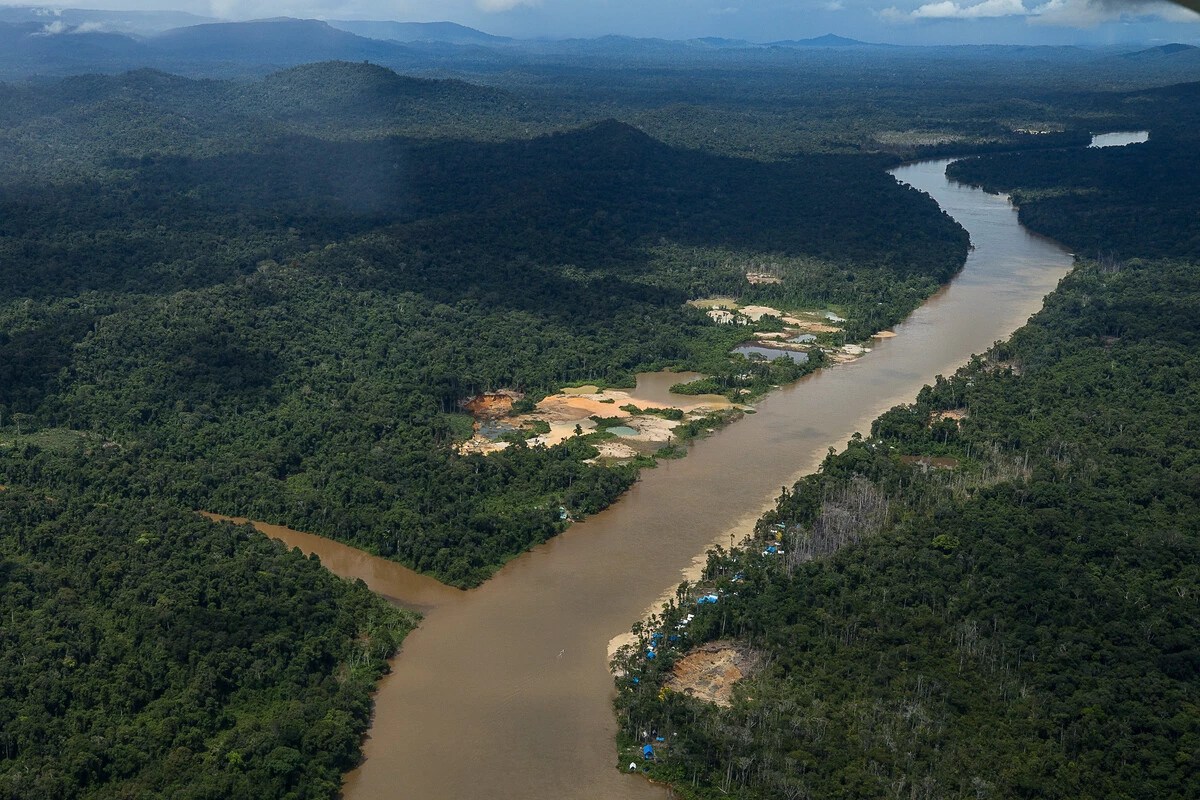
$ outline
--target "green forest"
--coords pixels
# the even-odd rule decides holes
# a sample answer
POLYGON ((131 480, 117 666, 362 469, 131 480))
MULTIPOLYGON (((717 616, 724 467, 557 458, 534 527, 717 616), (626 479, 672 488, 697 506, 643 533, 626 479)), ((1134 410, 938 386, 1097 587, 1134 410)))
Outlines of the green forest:
POLYGON ((634 465, 593 466, 594 449, 584 440, 547 449, 517 447, 488 457, 457 454, 459 403, 482 391, 516 387, 536 398, 576 381, 632 386, 634 373, 669 368, 703 370, 723 387, 763 389, 803 374, 793 365, 752 364, 726 354, 748 331, 717 326, 685 300, 714 293, 845 310, 851 341, 900 320, 960 268, 968 245, 966 234, 929 199, 886 176, 887 156, 814 155, 773 164, 671 147, 615 120, 526 140, 498 142, 375 136, 378 111, 351 133, 326 127, 323 137, 284 131, 295 115, 265 100, 293 86, 308 125, 333 115, 344 84, 365 83, 392 114, 397 101, 464 104, 479 118, 508 111, 467 103, 479 90, 454 82, 415 82, 374 66, 330 63, 290 71, 251 85, 190 81, 143 71, 113 78, 68 79, 27 104, 58 121, 69 107, 75 115, 26 168, 0 189, 3 302, 0 306, 0 422, 17 446, 1 452, 0 477, 19 486, 58 478, 121 497, 151 497, 188 507, 276 522, 338 538, 462 586, 476 585, 507 559, 560 531, 559 506, 577 518, 605 507, 637 477, 634 465), (143 152, 102 153, 72 174, 47 174, 54 150, 125 109, 137 97, 143 152), (115 471, 58 451, 19 458, 32 431, 92 432, 114 445, 125 468, 115 471), (203 127, 187 152, 162 152, 158 128, 193 110, 203 127), (277 128, 259 136, 211 111, 208 99, 275 114, 277 128), (746 267, 766 257, 779 266, 784 283, 752 288, 746 267))
MULTIPOLYGON (((824 363, 748 362, 730 349, 781 322, 719 326, 687 300, 720 295, 787 309, 834 310, 847 320, 827 344, 857 343, 901 320, 959 271, 970 246, 967 234, 927 196, 886 175, 905 158, 983 152, 997 172, 962 179, 1022 194, 1022 217, 1036 228, 1037 199, 1104 195, 1113 215, 1138 197, 1126 181, 1069 174, 1091 127, 1149 126, 1169 167, 1158 211, 1189 193, 1185 118, 1167 123, 1178 87, 1158 90, 1166 71, 1108 72, 1100 82, 1082 61, 939 53, 866 59, 784 54, 702 64, 668 57, 658 70, 554 57, 411 76, 375 64, 334 61, 213 78, 144 69, 0 83, 0 640, 0 797, 335 797, 370 720, 370 691, 416 618, 246 527, 210 524, 196 510, 269 521, 335 538, 467 589, 513 557, 613 502, 654 459, 594 463, 604 430, 545 448, 518 442, 488 457, 457 450, 471 431, 461 403, 482 391, 519 389, 529 404, 566 385, 632 386, 639 371, 694 370, 711 376, 689 388, 750 400, 824 363), (1010 150, 1064 170, 1052 185, 1029 181, 1010 150), (746 273, 767 267, 780 283, 750 283, 746 273), (1036 90, 1052 74, 1068 89, 1036 90)), ((695 792, 798 797, 821 789, 844 794, 968 774, 931 756, 1018 758, 1021 769, 978 772, 1001 795, 1055 769, 1066 787, 1123 793, 1135 778, 1183 797, 1196 743, 1189 552, 1190 456, 1189 251, 1170 240, 1192 219, 1174 215, 1148 240, 1112 240, 1111 216, 1067 241, 1105 256, 1072 278, 1039 322, 965 373, 942 382, 785 496, 763 528, 783 523, 790 547, 816 526, 825 505, 867 491, 890 498, 880 533, 827 557, 773 566, 742 550, 715 555, 709 571, 717 584, 739 572, 740 601, 703 609, 693 636, 736 635, 781 654, 729 714, 656 693, 654 671, 620 699, 627 730, 651 723, 681 735, 657 774, 695 792), (1124 638, 1100 651, 1123 671, 1074 670, 1071 694, 1051 691, 1062 663, 1110 634, 1095 627, 1101 612, 1123 621, 1124 638), (1126 749, 1097 749, 1095 729, 1113 722, 1106 698, 1137 689, 1126 749), (972 750, 991 697, 1008 709, 995 748, 972 750), (877 660, 827 658, 916 631, 923 636, 877 660), (914 679, 923 722, 902 735, 892 718, 914 679), (1070 607, 1075 615, 1007 619, 1014 592, 1035 608, 1070 607), (951 472, 915 470, 899 457, 932 453, 960 461, 951 472), (1091 385, 1087 401, 1063 408, 1051 393, 1091 385), (1054 576, 1049 584, 1016 568, 1021 552, 1054 576), (927 416, 970 403, 961 427, 927 416), (867 716, 883 727, 863 740, 867 716)), ((686 422, 659 455, 672 458, 731 413, 686 422)), ((1122 176, 1139 176, 1163 163, 1134 153, 1122 176)), ((1051 207, 1046 226, 1082 206, 1051 207)))
POLYGON ((950 175, 1013 192, 1025 223, 1095 257, 1082 259, 1028 325, 948 378, 940 376, 909 405, 894 408, 780 497, 747 544, 711 553, 703 583, 681 586, 676 600, 640 631, 641 645, 621 654, 616 705, 626 748, 651 729, 666 741, 647 770, 686 798, 867 797, 1190 798, 1200 794, 1200 604, 1200 541, 1200 411, 1200 272, 1194 240, 1194 170, 1182 155, 1189 143, 1153 128, 1149 145, 991 156, 953 163, 950 175), (674 664, 696 643, 731 639, 760 658, 761 669, 735 686, 732 707, 723 709, 665 688, 674 664), (695 617, 681 636, 674 631, 688 612, 695 617), (696 605, 695 597, 710 593, 720 601, 696 605))
POLYGON ((1090 257, 1103 259, 1154 258, 1195 259, 1200 250, 1200 220, 1196 212, 1200 199, 1200 167, 1193 156, 1196 143, 1195 121, 1200 84, 1187 84, 1135 95, 1125 100, 1150 106, 1154 135, 1142 146, 1048 151, 1018 154, 990 155, 955 162, 948 173, 955 179, 994 192, 1010 193, 1023 225, 1069 244, 1090 257))
POLYGON ((351 584, 328 573, 317 563, 245 527, 218 525, 170 506, 68 490, 53 494, 11 487, 0 493, 0 615, 0 721, 0 798, 123 797, 201 798, 332 797, 338 791, 342 773, 358 762, 360 739, 370 719, 370 693, 415 617, 374 596, 361 582, 351 584))
MULTIPOLYGON (((572 382, 632 385, 636 372, 672 367, 704 370, 723 391, 761 393, 822 363, 749 363, 728 353, 754 330, 717 325, 684 301, 713 293, 839 310, 851 318, 844 336, 861 338, 900 319, 958 270, 968 247, 965 233, 928 198, 893 182, 883 171, 895 157, 817 154, 777 164, 670 146, 621 121, 589 120, 461 81, 412 79, 369 65, 326 62, 247 81, 190 80, 147 70, 0 87, 0 592, 0 636, 4 641, 0 797, 334 797, 369 721, 371 688, 416 619, 251 530, 215 525, 193 514, 204 510, 276 522, 338 538, 464 587, 479 584, 506 560, 563 530, 562 508, 574 519, 601 510, 633 483, 647 459, 611 466, 590 464, 603 431, 549 448, 517 444, 493 456, 459 455, 455 446, 466 435, 460 402, 481 391, 517 387, 532 400, 572 382), (766 260, 785 277, 782 284, 754 288, 745 273, 766 260)), ((664 457, 683 455, 689 439, 721 419, 707 418, 683 426, 664 457)))

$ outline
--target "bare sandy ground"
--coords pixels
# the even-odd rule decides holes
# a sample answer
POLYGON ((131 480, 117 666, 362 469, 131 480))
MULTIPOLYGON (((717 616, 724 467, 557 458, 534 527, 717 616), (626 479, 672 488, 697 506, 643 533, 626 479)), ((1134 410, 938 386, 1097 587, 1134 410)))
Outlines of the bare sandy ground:
POLYGON ((783 322, 801 329, 805 332, 810 333, 836 333, 841 331, 841 328, 828 324, 828 323, 802 319, 795 317, 784 317, 783 322))
POLYGON ((495 452, 498 452, 508 447, 510 443, 503 441, 492 441, 477 434, 470 439, 458 445, 458 452, 463 455, 476 454, 488 455, 495 452))
POLYGON ((739 308, 739 304, 735 299, 728 297, 712 297, 692 300, 688 301, 688 305, 698 308, 706 309, 723 308, 731 310, 735 310, 739 308))
POLYGON ((637 451, 631 447, 618 441, 601 442, 596 446, 599 451, 599 457, 604 458, 613 458, 617 459, 632 458, 637 455, 637 451))
MULTIPOLYGON (((681 422, 652 415, 631 416, 620 408, 631 404, 643 409, 671 407, 683 411, 688 420, 717 409, 733 405, 729 399, 719 395, 670 395, 669 406, 653 396, 639 394, 638 390, 600 389, 592 384, 564 389, 543 399, 532 412, 507 419, 515 428, 537 421, 550 425, 550 431, 527 440, 530 445, 552 446, 576 435, 577 428, 582 434, 594 431, 597 426, 592 417, 623 417, 626 425, 638 433, 624 438, 630 441, 649 443, 665 443, 671 439, 673 429, 681 422)), ((510 393, 492 393, 463 403, 465 408, 475 411, 477 419, 501 417, 511 409, 510 393)), ((505 442, 493 442, 477 434, 458 446, 459 452, 489 454, 503 449, 509 445, 505 442)), ((634 457, 637 451, 627 447, 629 455, 612 457, 634 457)), ((674 374, 668 374, 666 379, 674 379, 674 374)))
POLYGON ((740 313, 756 322, 764 316, 784 317, 783 312, 772 307, 756 305, 749 305, 741 308, 740 313))
POLYGON ((670 689, 724 707, 731 706, 733 686, 740 680, 752 674, 760 660, 750 648, 732 640, 717 640, 697 647, 678 660, 675 664, 667 684, 670 689))

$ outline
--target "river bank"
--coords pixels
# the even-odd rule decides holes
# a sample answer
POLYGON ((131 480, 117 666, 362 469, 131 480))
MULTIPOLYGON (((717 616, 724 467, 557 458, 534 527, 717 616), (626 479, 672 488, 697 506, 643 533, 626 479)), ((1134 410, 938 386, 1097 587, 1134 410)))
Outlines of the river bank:
MULTIPOLYGON (((606 645, 657 602, 664 587, 674 586, 696 566, 696 555, 749 529, 778 493, 890 406, 911 399, 934 375, 946 373, 1019 327, 1071 266, 1071 255, 1053 243, 1022 230, 1008 201, 944 180, 945 159, 900 167, 892 175, 930 194, 970 231, 975 247, 958 278, 846 368, 816 372, 762 399, 755 414, 698 442, 687 459, 664 462, 644 475, 619 502, 506 564, 491 580, 472 592, 459 592, 425 610, 425 623, 409 637, 376 695, 375 719, 360 767, 345 777, 346 798, 436 797, 551 798, 659 798, 665 791, 613 769, 612 685, 606 645)), ((403 582, 380 591, 403 601, 403 582)))

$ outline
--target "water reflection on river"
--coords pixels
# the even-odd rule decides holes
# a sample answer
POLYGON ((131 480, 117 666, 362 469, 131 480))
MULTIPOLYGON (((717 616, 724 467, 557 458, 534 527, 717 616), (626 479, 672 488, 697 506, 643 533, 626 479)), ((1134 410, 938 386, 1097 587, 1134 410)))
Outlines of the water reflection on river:
POLYGON ((294 542, 317 552, 334 571, 368 572, 375 590, 426 610, 426 622, 409 637, 377 696, 375 724, 365 745, 366 760, 344 783, 348 799, 546 798, 661 798, 664 790, 617 771, 606 643, 629 627, 709 544, 746 530, 784 486, 815 467, 829 446, 839 446, 889 406, 908 400, 935 375, 949 372, 1022 324, 1070 266, 1071 258, 1060 246, 1022 230, 1008 200, 945 181, 943 159, 895 169, 896 178, 930 194, 970 232, 974 247, 962 275, 855 363, 815 373, 761 401, 754 414, 698 443, 686 459, 666 462, 651 471, 617 504, 513 561, 480 589, 467 593, 414 586, 411 574, 396 573, 396 583, 351 558, 349 567, 338 566, 343 547, 323 540, 294 542))

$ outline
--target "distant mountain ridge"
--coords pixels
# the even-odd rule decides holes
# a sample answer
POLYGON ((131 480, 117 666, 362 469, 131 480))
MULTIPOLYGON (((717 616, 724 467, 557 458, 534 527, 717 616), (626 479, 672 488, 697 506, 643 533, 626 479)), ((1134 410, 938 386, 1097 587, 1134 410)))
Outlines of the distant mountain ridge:
POLYGON ((40 6, 0 6, 0 23, 20 24, 35 23, 43 29, 51 31, 91 33, 100 32, 142 36, 151 35, 174 28, 218 21, 217 19, 180 11, 126 10, 121 11, 67 8, 48 8, 40 6))
POLYGON ((890 45, 879 45, 837 35, 831 33, 812 38, 796 40, 785 40, 769 42, 770 46, 789 47, 840 47, 863 46, 892 46, 890 45))
POLYGON ((322 21, 309 19, 276 18, 239 22, 210 23, 173 29, 160 34, 147 42, 154 48, 180 58, 250 58, 257 61, 284 64, 294 64, 333 59, 354 60, 393 58, 404 52, 400 45, 359 36, 333 27, 322 21))
POLYGON ((438 42, 454 44, 473 44, 496 45, 517 41, 509 37, 497 36, 472 28, 447 21, 422 23, 416 22, 351 20, 328 20, 327 24, 337 29, 345 31, 367 38, 401 42, 438 42))
POLYGON ((543 61, 613 64, 701 64, 715 59, 727 64, 767 63, 770 59, 835 61, 841 58, 886 57, 888 53, 928 52, 961 59, 1007 58, 1011 60, 1072 58, 1074 63, 1107 62, 1157 74, 1200 63, 1200 48, 1175 43, 1124 54, 1120 48, 1093 50, 1079 48, 1006 46, 906 46, 866 42, 830 33, 812 38, 756 43, 734 38, 710 37, 676 40, 609 35, 591 38, 557 39, 517 39, 498 36, 450 22, 326 21, 311 19, 278 18, 219 23, 199 17, 161 12, 40 12, 31 8, 0 8, 0 81, 88 73, 112 74, 147 68, 195 77, 259 76, 287 67, 326 61, 369 62, 416 74, 496 75, 543 61), (181 20, 193 24, 145 33, 133 33, 181 20))
POLYGON ((1191 45, 1180 43, 1171 43, 1163 45, 1123 54, 1122 58, 1133 60, 1157 59, 1191 51, 1200 51, 1198 47, 1191 45))

